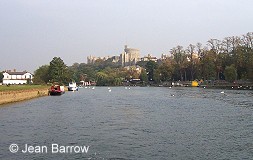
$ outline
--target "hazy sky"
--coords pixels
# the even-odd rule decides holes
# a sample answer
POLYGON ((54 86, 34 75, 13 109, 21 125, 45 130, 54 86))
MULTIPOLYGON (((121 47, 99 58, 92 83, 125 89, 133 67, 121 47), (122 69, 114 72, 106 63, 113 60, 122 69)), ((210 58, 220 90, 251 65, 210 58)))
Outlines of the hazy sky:
POLYGON ((0 70, 11 69, 15 68, 19 71, 27 70, 32 72, 42 65, 49 64, 53 57, 58 56, 62 58, 67 65, 71 65, 75 62, 81 63, 85 62, 88 55, 102 56, 113 55, 119 55, 123 51, 125 43, 130 47, 140 49, 141 57, 150 53, 155 56, 160 57, 162 53, 168 54, 170 49, 177 45, 181 45, 187 47, 190 43, 194 44, 198 42, 206 45, 206 41, 212 38, 222 39, 228 36, 240 36, 248 32, 252 32, 253 26, 253 0, 0 0, 0 53, 1 57, 0 70))

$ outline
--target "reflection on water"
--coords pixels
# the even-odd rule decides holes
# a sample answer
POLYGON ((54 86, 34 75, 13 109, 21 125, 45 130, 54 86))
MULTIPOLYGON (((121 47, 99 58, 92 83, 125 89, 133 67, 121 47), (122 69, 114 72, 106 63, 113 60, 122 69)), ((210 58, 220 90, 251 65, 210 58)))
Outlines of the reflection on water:
POLYGON ((133 87, 130 89, 122 87, 111 87, 111 92, 109 92, 107 87, 97 87, 94 89, 83 88, 76 92, 68 92, 62 96, 52 97, 46 97, 18 103, 5 105, 0 108, 0 145, 0 159, 144 159, 253 159, 253 96, 252 91, 243 91, 225 90, 223 94, 219 89, 183 88, 173 88, 133 87), (50 153, 44 154, 26 154, 19 152, 14 154, 9 151, 9 145, 15 143, 22 147, 26 144, 37 146, 49 146, 53 143, 66 146, 84 145, 90 147, 87 154, 54 154, 50 153))

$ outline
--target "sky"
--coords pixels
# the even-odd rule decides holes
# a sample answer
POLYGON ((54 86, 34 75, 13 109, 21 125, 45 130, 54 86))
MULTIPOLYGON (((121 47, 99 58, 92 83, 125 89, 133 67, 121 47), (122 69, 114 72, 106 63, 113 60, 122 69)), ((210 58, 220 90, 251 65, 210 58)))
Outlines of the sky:
POLYGON ((170 49, 179 45, 186 47, 190 44, 195 44, 200 41, 204 46, 209 39, 216 38, 221 40, 226 37, 233 36, 240 36, 248 32, 252 32, 253 27, 252 0, 145 0, 0 0, 0 71, 7 70, 28 71, 33 72, 41 66, 49 64, 53 57, 60 57, 69 66, 76 62, 79 63, 86 63, 88 55, 99 56, 109 56, 118 55, 122 53, 126 44, 131 48, 136 48, 140 50, 141 56, 149 54, 159 57, 163 54, 169 54, 170 49))

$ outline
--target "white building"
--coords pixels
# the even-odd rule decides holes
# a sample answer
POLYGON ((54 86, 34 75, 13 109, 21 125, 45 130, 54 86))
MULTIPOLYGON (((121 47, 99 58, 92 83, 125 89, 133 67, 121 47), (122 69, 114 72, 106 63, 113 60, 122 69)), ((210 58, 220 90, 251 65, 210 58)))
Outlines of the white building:
POLYGON ((23 84, 32 83, 33 75, 30 73, 26 71, 20 72, 15 72, 7 71, 3 73, 3 84, 23 84))
POLYGON ((157 57, 155 57, 150 54, 148 54, 148 55, 141 58, 141 61, 152 61, 157 62, 158 61, 157 57))

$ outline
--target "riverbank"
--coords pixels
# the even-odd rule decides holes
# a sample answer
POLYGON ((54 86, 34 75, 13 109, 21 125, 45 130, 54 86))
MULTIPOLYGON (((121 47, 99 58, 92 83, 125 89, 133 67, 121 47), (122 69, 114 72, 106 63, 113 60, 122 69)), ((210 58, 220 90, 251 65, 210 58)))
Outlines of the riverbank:
POLYGON ((14 86, 6 87, 5 89, 5 86, 1 86, 0 89, 0 105, 3 104, 11 103, 16 102, 22 101, 39 97, 46 96, 48 95, 48 86, 32 86, 34 87, 28 86, 14 86))
MULTIPOLYGON (((243 82, 229 83, 225 81, 206 81, 208 82, 200 83, 195 87, 207 88, 214 89, 220 89, 237 90, 253 90, 253 82, 243 82)), ((150 84, 150 86, 168 87, 192 87, 192 82, 190 81, 179 81, 177 82, 167 82, 160 84, 150 84)))

